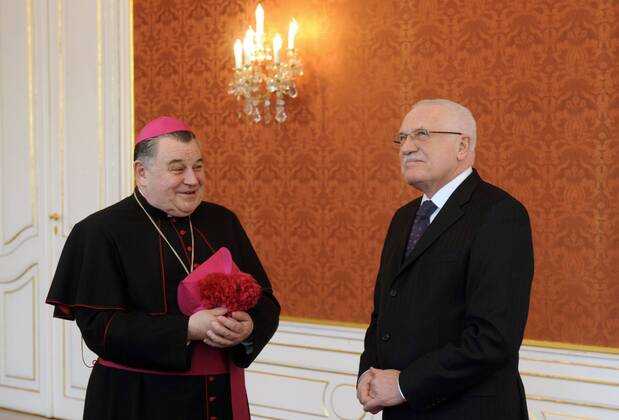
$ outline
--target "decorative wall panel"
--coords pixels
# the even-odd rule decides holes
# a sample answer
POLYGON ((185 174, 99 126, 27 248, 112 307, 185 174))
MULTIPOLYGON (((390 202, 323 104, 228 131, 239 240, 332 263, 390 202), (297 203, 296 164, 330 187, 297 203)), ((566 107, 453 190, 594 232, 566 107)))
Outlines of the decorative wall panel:
MULTIPOLYGON (((252 418, 315 419, 326 417, 332 419, 381 419, 381 414, 373 416, 369 413, 364 413, 356 398, 355 386, 357 375, 358 359, 363 347, 363 329, 283 321, 273 339, 246 372, 248 393, 252 418), (302 398, 299 397, 301 378, 315 385, 306 387, 302 398), (272 379, 267 379, 266 374, 273 374, 272 379)), ((530 420, 587 419, 606 420, 617 419, 619 411, 619 356, 613 355, 523 346, 520 351, 520 370, 526 393, 530 420)))
POLYGON ((32 123, 34 116, 32 91, 33 79, 32 62, 33 58, 32 35, 32 25, 29 2, 1 2, 0 7, 0 26, 4 29, 0 34, 0 116, 0 255, 7 255, 26 239, 35 235, 35 216, 36 194, 34 143, 34 135, 32 123))
POLYGON ((0 375, 0 385, 6 387, 15 386, 35 391, 39 390, 39 380, 37 373, 38 344, 36 323, 37 315, 37 305, 36 298, 37 284, 36 269, 32 265, 17 278, 6 282, 0 282, 0 293, 2 300, 0 307, 2 311, 0 316, 2 335, 1 339, 3 352, 0 375))
POLYGON ((101 2, 80 2, 62 1, 59 25, 59 35, 61 42, 59 61, 59 76, 60 102, 59 106, 62 177, 61 196, 63 207, 62 234, 67 236, 73 225, 94 211, 104 206, 104 195, 106 188, 104 181, 105 159, 103 145, 103 124, 102 119, 103 93, 100 86, 102 77, 101 46, 101 2), (84 156, 90 157, 87 165, 83 160, 84 156))
POLYGON ((619 47, 618 4, 612 0, 510 1, 455 0, 379 1, 265 0, 266 29, 285 31, 286 20, 293 15, 299 23, 298 46, 305 68, 297 99, 288 103, 289 119, 283 126, 246 126, 237 119, 238 105, 226 92, 233 65, 232 43, 252 21, 256 1, 134 0, 136 129, 155 116, 168 113, 184 119, 195 128, 204 146, 208 182, 206 198, 230 207, 240 216, 262 258, 286 315, 363 323, 369 320, 372 291, 382 243, 392 213, 418 194, 402 182, 390 139, 413 102, 426 97, 446 97, 468 105, 478 120, 479 134, 477 167, 484 178, 508 190, 525 204, 531 215, 535 239, 536 268, 527 338, 602 346, 619 347, 619 170, 619 90, 616 53, 619 47))

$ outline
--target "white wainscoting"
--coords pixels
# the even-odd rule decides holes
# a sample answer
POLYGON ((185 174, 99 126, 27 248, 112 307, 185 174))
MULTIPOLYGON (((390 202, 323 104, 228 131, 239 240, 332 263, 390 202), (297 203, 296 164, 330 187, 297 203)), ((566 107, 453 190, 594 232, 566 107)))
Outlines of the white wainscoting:
MULTIPOLYGON (((364 414, 354 395, 359 356, 363 347, 364 329, 282 321, 272 341, 247 371, 246 377, 252 418, 281 419, 379 419, 380 415, 364 414)), ((586 419, 619 419, 619 355, 556 349, 530 346, 522 346, 520 368, 527 395, 531 420, 586 419)))
POLYGON ((246 378, 252 418, 301 419, 313 419, 322 418, 339 419, 380 418, 380 416, 364 415, 362 408, 357 401, 355 388, 359 356, 363 347, 363 331, 359 329, 282 321, 277 332, 269 344, 246 372, 246 378))

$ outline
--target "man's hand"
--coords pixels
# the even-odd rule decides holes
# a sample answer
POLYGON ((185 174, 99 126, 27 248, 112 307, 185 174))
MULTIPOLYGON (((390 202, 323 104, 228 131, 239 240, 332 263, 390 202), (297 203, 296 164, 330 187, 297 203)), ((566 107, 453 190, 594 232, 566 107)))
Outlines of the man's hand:
MULTIPOLYGON (((359 379, 357 386, 357 397, 359 401, 365 408, 366 404, 369 404, 372 399, 370 392, 371 386, 371 382, 374 376, 372 369, 368 369, 363 373, 359 379)), ((382 410, 383 406, 378 406, 370 413, 375 414, 382 410)))
POLYGON ((214 347, 221 348, 232 347, 238 345, 251 335, 254 327, 253 322, 248 313, 242 311, 232 312, 231 317, 222 316, 218 316, 216 320, 212 322, 212 329, 208 330, 203 340, 205 344, 214 347))
POLYGON ((202 340, 207 336, 207 332, 212 329, 212 324, 216 319, 217 317, 225 315, 227 313, 227 309, 223 308, 216 308, 214 309, 197 311, 189 317, 187 340, 202 340))
POLYGON ((399 380, 400 371, 392 369, 385 370, 370 368, 368 374, 369 378, 369 389, 368 393, 370 400, 363 404, 364 410, 374 414, 386 407, 398 405, 405 402, 400 393, 399 380))

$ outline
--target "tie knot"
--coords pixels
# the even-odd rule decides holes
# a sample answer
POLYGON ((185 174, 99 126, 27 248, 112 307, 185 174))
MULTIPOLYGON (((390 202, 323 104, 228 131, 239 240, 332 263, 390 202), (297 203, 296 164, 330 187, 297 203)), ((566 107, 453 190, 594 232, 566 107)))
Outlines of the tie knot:
POLYGON ((437 208, 437 207, 431 200, 427 200, 422 203, 417 213, 418 218, 419 217, 429 217, 437 208))

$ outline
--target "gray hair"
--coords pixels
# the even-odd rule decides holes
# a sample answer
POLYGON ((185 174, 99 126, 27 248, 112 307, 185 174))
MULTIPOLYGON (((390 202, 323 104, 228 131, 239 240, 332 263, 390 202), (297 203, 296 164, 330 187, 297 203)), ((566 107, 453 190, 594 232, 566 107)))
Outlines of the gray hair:
POLYGON ((164 138, 169 137, 184 143, 188 143, 196 138, 192 132, 188 131, 176 131, 147 139, 142 141, 135 146, 134 151, 134 160, 140 160, 146 165, 150 165, 157 152, 157 145, 160 140, 164 138))
POLYGON ((454 113, 462 127, 465 132, 463 132, 471 138, 471 150, 475 149, 477 135, 476 130, 476 122, 471 112, 467 107, 447 99, 427 99, 425 100, 421 100, 417 102, 412 106, 411 110, 423 106, 439 106, 446 108, 454 113))

